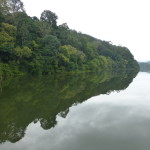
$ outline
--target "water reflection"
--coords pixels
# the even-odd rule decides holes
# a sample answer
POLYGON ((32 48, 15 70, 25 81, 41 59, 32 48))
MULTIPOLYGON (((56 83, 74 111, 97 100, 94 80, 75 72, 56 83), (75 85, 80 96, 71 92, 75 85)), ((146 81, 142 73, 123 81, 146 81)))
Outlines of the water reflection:
MULTIPOLYGON (((136 76, 137 72, 133 72, 129 71, 130 72, 110 73, 105 73, 107 72, 97 74, 91 73, 86 74, 66 75, 49 76, 45 77, 38 78, 32 77, 23 79, 19 79, 14 82, 8 84, 3 84, 3 91, 0 95, 0 143, 7 141, 14 143, 18 141, 24 137, 26 128, 30 123, 35 122, 33 123, 40 122, 41 127, 46 130, 54 127, 57 123, 56 119, 57 115, 58 115, 64 118, 66 117, 68 113, 71 106, 85 101, 91 97, 96 95, 103 94, 108 94, 112 91, 116 90, 119 91, 125 89, 132 81, 135 76, 136 76)), ((79 124, 77 122, 74 124, 79 124)))

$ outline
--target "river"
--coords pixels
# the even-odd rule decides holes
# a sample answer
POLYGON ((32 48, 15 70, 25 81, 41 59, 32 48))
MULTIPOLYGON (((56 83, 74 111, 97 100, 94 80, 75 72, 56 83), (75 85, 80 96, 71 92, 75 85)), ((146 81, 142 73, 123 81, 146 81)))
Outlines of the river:
POLYGON ((82 75, 81 74, 75 75, 53 76, 49 77, 17 79, 17 80, 3 86, 0 96, 0 150, 149 150, 150 146, 150 74, 145 72, 141 72, 136 75, 136 73, 128 72, 130 73, 123 73, 118 75, 114 74, 113 76, 107 73, 82 75))

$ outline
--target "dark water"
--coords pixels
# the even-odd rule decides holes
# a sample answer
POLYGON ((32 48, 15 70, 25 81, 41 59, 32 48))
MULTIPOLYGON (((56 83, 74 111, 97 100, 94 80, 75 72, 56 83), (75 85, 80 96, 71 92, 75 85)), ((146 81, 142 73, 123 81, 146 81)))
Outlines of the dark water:
POLYGON ((136 73, 131 71, 127 73, 114 73, 113 75, 109 73, 65 75, 53 76, 38 78, 33 77, 21 79, 17 79, 10 83, 3 83, 2 91, 0 95, 0 150, 149 150, 150 148, 150 74, 146 73, 139 73, 136 77, 136 73))

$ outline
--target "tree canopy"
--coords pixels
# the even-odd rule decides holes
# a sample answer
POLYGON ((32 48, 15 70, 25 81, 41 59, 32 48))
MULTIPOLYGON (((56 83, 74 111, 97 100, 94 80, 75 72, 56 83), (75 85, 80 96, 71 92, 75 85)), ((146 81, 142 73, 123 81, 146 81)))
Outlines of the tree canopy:
POLYGON ((31 17, 26 14, 23 3, 19 0, 0 0, 0 65, 0 76, 3 75, 3 76, 12 75, 23 73, 36 74, 47 74, 63 72, 70 71, 92 71, 107 70, 130 69, 139 69, 138 64, 131 53, 128 48, 114 45, 110 44, 110 42, 100 40, 90 36, 74 30, 68 28, 67 22, 61 25, 57 25, 57 15, 49 10, 44 10, 41 14, 40 20, 36 17, 31 17))

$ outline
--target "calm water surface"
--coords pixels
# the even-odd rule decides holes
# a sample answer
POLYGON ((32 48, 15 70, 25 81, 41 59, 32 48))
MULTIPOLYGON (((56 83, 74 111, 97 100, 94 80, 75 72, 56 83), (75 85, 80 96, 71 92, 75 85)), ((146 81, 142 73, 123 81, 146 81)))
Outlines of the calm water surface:
POLYGON ((150 73, 138 73, 138 75, 130 72, 129 74, 123 74, 118 76, 114 75, 113 78, 110 74, 90 75, 81 76, 81 75, 62 77, 60 76, 56 77, 35 79, 25 80, 20 80, 10 84, 9 88, 5 85, 0 96, 0 120, 1 118, 0 127, 0 150, 149 150, 150 148, 150 73))

